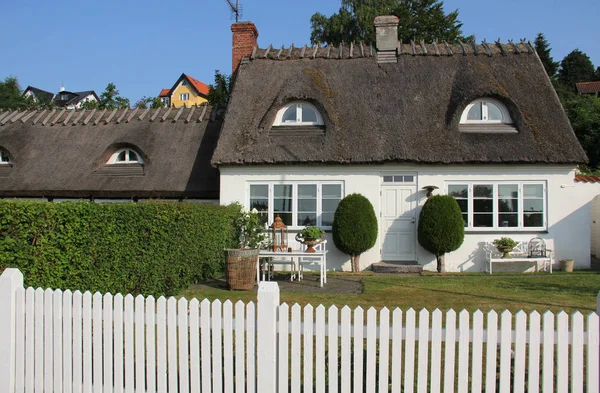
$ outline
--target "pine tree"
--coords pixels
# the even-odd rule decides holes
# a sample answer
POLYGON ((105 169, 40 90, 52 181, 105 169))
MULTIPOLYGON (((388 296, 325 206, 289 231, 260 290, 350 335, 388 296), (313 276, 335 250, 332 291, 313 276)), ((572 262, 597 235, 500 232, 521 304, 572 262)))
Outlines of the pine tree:
POLYGON ((551 49, 547 40, 544 34, 540 32, 537 36, 534 42, 534 45, 538 55, 549 77, 554 80, 559 67, 559 63, 554 61, 550 54, 551 49))

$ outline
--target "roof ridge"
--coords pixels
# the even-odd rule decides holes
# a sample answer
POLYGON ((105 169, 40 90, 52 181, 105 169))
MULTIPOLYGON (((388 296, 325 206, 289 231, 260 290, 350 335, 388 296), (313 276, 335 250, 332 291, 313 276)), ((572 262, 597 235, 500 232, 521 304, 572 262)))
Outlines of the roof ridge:
MULTIPOLYGON (((396 51, 396 56, 404 55, 419 56, 433 56, 437 57, 444 56, 465 55, 484 56, 491 57, 497 55, 505 56, 509 55, 536 54, 535 49, 532 43, 523 39, 517 42, 510 40, 506 43, 501 43, 499 39, 493 42, 489 42, 484 39, 479 45, 474 40, 464 43, 459 40, 454 44, 443 41, 441 46, 437 40, 427 44, 423 39, 416 43, 413 39, 407 43, 398 40, 396 51)), ((323 45, 319 43, 309 46, 297 46, 293 44, 288 47, 282 46, 276 51, 271 43, 267 48, 261 48, 257 45, 253 49, 250 59, 291 60, 308 58, 343 59, 350 59, 372 57, 376 56, 377 50, 363 50, 363 43, 352 42, 348 44, 344 43, 337 45, 323 45)), ((374 49, 373 42, 369 45, 374 49)))
POLYGON ((168 121, 173 123, 180 122, 188 123, 192 122, 199 123, 210 120, 210 116, 204 116, 213 109, 206 102, 197 106, 175 108, 169 107, 155 109, 152 116, 146 116, 150 108, 140 111, 139 108, 111 109, 97 110, 75 109, 61 109, 7 110, 0 109, 0 130, 18 121, 24 124, 48 127, 77 126, 102 126, 112 124, 125 124, 137 121, 152 121, 158 119, 162 122, 168 121), (199 112, 195 112, 196 116, 192 116, 197 108, 202 108, 199 112))

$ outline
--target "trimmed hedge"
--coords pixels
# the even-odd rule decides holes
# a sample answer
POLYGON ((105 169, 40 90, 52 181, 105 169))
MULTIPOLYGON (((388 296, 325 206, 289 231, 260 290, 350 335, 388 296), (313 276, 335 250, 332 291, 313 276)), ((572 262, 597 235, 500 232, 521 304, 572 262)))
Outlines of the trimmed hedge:
POLYGON ((171 202, 119 203, 66 202, 60 203, 29 201, 0 200, 0 266, 19 268, 23 272, 26 286, 151 295, 173 295, 190 284, 213 276, 223 271, 225 262, 223 249, 237 246, 235 220, 239 213, 239 205, 224 206, 171 202))

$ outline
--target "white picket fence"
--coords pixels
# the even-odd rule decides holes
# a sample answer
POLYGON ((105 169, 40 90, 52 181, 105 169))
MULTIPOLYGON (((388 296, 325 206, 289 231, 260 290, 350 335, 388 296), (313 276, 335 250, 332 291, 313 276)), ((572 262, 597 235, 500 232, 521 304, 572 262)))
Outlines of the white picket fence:
POLYGON ((17 269, 7 269, 0 278, 0 392, 130 393, 177 392, 328 392, 403 393, 529 392, 599 392, 599 318, 595 312, 584 317, 581 313, 512 313, 455 312, 373 309, 331 308, 280 304, 277 283, 261 283, 257 303, 204 301, 169 298, 138 297, 23 288, 23 277, 17 269))

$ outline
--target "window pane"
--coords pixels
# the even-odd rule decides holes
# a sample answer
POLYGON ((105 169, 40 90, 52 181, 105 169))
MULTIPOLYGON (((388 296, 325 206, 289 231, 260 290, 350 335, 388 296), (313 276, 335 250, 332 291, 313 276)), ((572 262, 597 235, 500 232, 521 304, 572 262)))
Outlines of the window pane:
POLYGON ((493 225, 493 215, 491 214, 474 214, 473 217, 474 223, 474 227, 492 227, 493 225))
POLYGON ((502 121, 503 117, 501 112, 497 105, 493 104, 494 103, 487 102, 488 117, 487 120, 498 121, 502 121))
POLYGON ((466 213, 468 213, 468 200, 464 199, 460 199, 456 200, 461 210, 461 212, 466 213))
POLYGON ((518 212, 518 199, 500 199, 498 202, 498 211, 501 212, 518 212))
POLYGON ((299 199, 298 202, 298 211, 301 212, 312 212, 312 211, 316 212, 316 207, 317 203, 316 199, 299 199))
POLYGON ((324 226, 332 226, 334 214, 332 213, 323 213, 321 217, 322 217, 322 220, 321 225, 324 226))
POLYGON ((527 199, 523 201, 524 205, 524 211, 527 212, 543 212, 543 200, 539 199, 527 199))
POLYGON ((292 185, 274 185, 274 197, 276 198, 280 198, 284 197, 291 198, 292 196, 292 185))
POLYGON ((403 176, 394 176, 394 180, 392 181, 397 182, 403 182, 403 176))
POLYGON ((410 175, 412 176, 404 176, 404 182, 414 182, 414 176, 410 175))
POLYGON ((336 209, 339 204, 339 200, 323 200, 322 203, 322 211, 325 212, 335 212, 336 209))
POLYGON ((393 182, 393 176, 385 176, 383 177, 384 181, 385 182, 393 182))
POLYGON ((297 222, 298 227, 299 226, 312 226, 317 225, 317 217, 316 213, 304 213, 300 214, 299 212, 297 222))
POLYGON ((268 211, 268 199, 250 199, 250 210, 255 209, 259 211, 260 212, 264 212, 268 211))
POLYGON ((282 122, 295 122, 297 121, 296 112, 297 112, 296 105, 294 104, 289 107, 284 113, 282 117, 282 122))
POLYGON ((467 116, 467 120, 481 120, 482 118, 481 102, 477 102, 479 103, 474 104, 469 111, 467 116))
POLYGON ((450 195, 456 198, 467 198, 468 196, 468 189, 467 185, 449 185, 448 188, 449 195, 450 195))
POLYGON ((337 198, 341 199, 341 186, 342 185, 339 184, 335 185, 322 185, 322 192, 323 198, 337 198))
POLYGON ((498 194, 500 198, 518 198, 518 185, 514 184, 500 184, 502 185, 498 185, 498 194))
POLYGON ((298 197, 300 198, 307 197, 311 197, 316 198, 317 194, 317 186, 313 184, 314 185, 298 185, 298 197))
POLYGON ((541 184, 525 184, 527 185, 523 185, 523 193, 525 198, 543 198, 543 185, 541 184))
POLYGON ((462 214, 462 216, 464 223, 464 227, 467 227, 468 225, 468 215, 466 214, 462 214))
POLYGON ((490 212, 490 214, 493 210, 493 200, 489 199, 482 199, 480 200, 476 199, 474 200, 473 201, 473 206, 474 212, 490 212))
POLYGON ((276 213, 282 220, 284 224, 288 226, 292 226, 292 213, 276 213))
POLYGON ((313 108, 305 104, 301 104, 302 112, 302 122, 307 122, 316 123, 317 121, 317 116, 313 108))
POLYGON ((518 225, 518 214, 500 214, 499 217, 499 226, 502 227, 517 227, 518 225))
POLYGON ((493 185, 474 185, 473 188, 474 197, 477 198, 477 197, 492 198, 493 196, 493 185))
POLYGON ((129 161, 135 162, 139 161, 138 160, 137 154, 134 151, 130 150, 128 151, 129 161))
POLYGON ((286 211, 291 212, 292 208, 292 199, 290 198, 281 198, 279 199, 274 199, 274 211, 277 212, 286 211))
POLYGON ((524 225, 526 227, 542 227, 543 225, 543 214, 539 213, 526 213, 523 215, 524 225))
POLYGON ((250 185, 250 197, 253 198, 263 198, 268 199, 268 185, 250 185))
POLYGON ((116 161, 118 162, 122 162, 125 161, 126 153, 125 151, 122 151, 117 157, 116 161))

